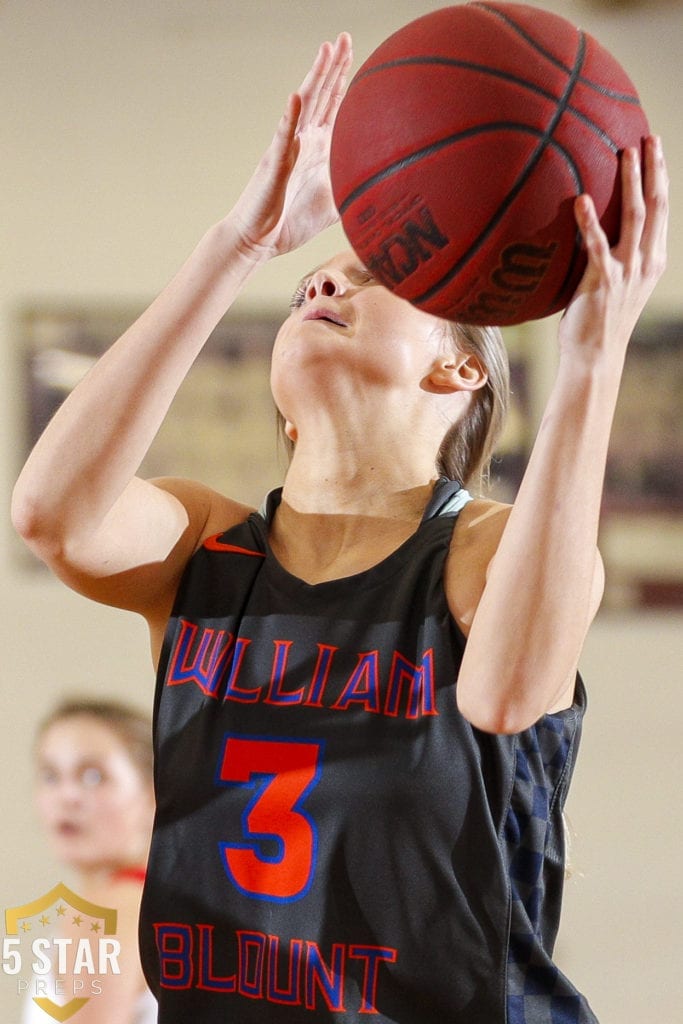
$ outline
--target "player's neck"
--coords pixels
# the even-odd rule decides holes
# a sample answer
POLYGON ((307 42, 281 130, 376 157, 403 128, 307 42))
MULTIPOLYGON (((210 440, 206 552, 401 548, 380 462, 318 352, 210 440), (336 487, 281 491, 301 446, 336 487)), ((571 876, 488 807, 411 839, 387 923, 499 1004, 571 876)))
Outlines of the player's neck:
POLYGON ((355 511, 307 511, 294 507, 283 498, 271 525, 269 539, 271 549, 282 566, 293 575, 312 584, 355 575, 372 567, 390 555, 416 531, 422 518, 424 507, 431 492, 431 484, 395 493, 395 504, 380 512, 376 501, 373 509, 362 513, 355 511))
POLYGON ((377 516, 390 519, 419 519, 430 494, 435 477, 434 452, 426 450, 418 441, 406 441, 400 447, 377 443, 377 439, 370 439, 357 446, 340 444, 333 447, 312 442, 308 445, 304 439, 298 441, 284 484, 283 499, 292 509, 305 514, 356 516, 377 516))

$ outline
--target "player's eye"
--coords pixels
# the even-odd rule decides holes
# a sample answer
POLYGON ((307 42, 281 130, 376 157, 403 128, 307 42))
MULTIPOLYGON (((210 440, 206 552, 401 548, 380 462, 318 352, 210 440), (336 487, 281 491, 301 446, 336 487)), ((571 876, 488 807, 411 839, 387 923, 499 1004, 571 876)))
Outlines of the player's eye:
POLYGON ((297 287, 290 300, 289 306, 290 310, 300 308, 305 300, 306 293, 309 282, 310 279, 304 279, 297 287))
POLYGON ((82 785, 86 788, 95 788, 103 782, 104 775, 101 769, 96 766, 93 765, 84 767, 81 773, 80 778, 82 785))
POLYGON ((376 280, 373 274, 368 271, 364 266, 360 266, 355 272, 354 276, 357 282, 362 285, 375 283, 376 280))

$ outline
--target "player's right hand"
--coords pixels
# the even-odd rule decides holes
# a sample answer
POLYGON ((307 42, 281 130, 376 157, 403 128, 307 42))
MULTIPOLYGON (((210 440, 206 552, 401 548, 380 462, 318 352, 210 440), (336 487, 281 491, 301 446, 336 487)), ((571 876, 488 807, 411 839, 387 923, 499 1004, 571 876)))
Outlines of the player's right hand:
POLYGON ((329 152, 334 121, 345 90, 347 75, 352 59, 351 37, 343 32, 334 43, 325 42, 321 46, 313 64, 298 90, 289 97, 287 107, 271 142, 244 191, 228 217, 238 236, 241 251, 259 262, 296 249, 339 219, 333 200, 329 172, 329 152))

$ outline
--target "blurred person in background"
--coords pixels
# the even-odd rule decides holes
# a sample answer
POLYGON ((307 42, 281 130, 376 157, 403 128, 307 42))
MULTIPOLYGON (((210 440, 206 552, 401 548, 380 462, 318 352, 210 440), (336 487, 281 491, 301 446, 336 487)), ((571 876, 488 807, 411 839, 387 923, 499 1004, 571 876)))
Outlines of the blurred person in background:
MULTIPOLYGON (((53 856, 70 871, 69 884, 80 897, 100 906, 114 908, 117 913, 116 937, 120 944, 119 973, 102 978, 102 990, 78 1011, 79 1024, 152 1024, 157 1018, 157 1004, 143 977, 138 950, 138 918, 154 812, 152 736, 149 715, 119 701, 79 698, 63 700, 39 725, 34 750, 36 774, 35 793, 37 811, 53 856)), ((31 998, 25 1002, 22 1024, 45 1024, 46 1013, 31 998)), ((76 940, 80 937, 75 924, 62 923, 61 933, 76 940)))

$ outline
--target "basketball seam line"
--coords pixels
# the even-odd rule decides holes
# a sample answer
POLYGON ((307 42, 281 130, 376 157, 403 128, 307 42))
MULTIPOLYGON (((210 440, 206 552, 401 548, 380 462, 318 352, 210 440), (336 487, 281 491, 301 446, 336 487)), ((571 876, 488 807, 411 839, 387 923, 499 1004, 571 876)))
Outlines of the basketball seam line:
MULTIPOLYGON (((485 3, 472 1, 471 6, 480 8, 492 16, 497 17, 523 38, 535 50, 568 74, 571 70, 561 61, 539 44, 526 30, 507 14, 485 3)), ((582 84, 608 98, 640 106, 640 100, 637 95, 625 94, 609 88, 580 75, 577 80, 582 84)), ((575 29, 579 35, 584 35, 580 29, 575 29)))
MULTIPOLYGON (((427 65, 450 67, 491 76, 516 85, 557 103, 557 98, 554 94, 523 78, 491 66, 457 58, 427 55, 416 55, 409 57, 396 58, 359 71, 349 86, 349 91, 359 82, 372 75, 389 69, 427 65)), ((609 99, 640 107, 640 101, 637 95, 619 92, 579 75, 578 82, 609 99)), ((567 75, 571 75, 571 70, 559 62, 555 62, 567 75)))
MULTIPOLYGON (((525 29, 511 18, 508 14, 504 14, 502 11, 485 3, 475 2, 470 5, 486 12, 489 16, 496 17, 510 28, 530 45, 535 51, 543 56, 552 63, 563 70, 569 75, 572 73, 572 69, 568 67, 554 55, 545 49, 540 43, 527 33, 525 29)), ((581 31, 577 29, 578 34, 581 35, 581 31)))
MULTIPOLYGON (((499 206, 497 211, 484 230, 457 262, 438 282, 423 293, 410 300, 415 303, 424 302, 435 295, 458 274, 460 270, 480 248, 503 217, 508 205, 520 192, 550 142, 554 142, 552 134, 565 109, 574 87, 584 60, 586 47, 584 34, 579 31, 578 50, 573 70, 555 113, 542 137, 544 142, 539 145, 503 202, 499 206)), ((583 190, 581 179, 578 175, 579 195, 583 190)), ((561 293, 557 291, 555 299, 561 293)))
MULTIPOLYGON (((546 138, 548 131, 524 123, 506 122, 492 122, 485 125, 478 125, 442 139, 405 156, 389 165, 368 178, 348 195, 339 205, 339 213, 344 214, 351 204, 371 188, 417 162, 463 140, 479 135, 502 131, 513 131, 525 133, 542 140, 546 138)), ((578 188, 582 186, 581 178, 574 160, 568 150, 554 138, 548 138, 547 144, 560 151, 570 165, 578 188)))

